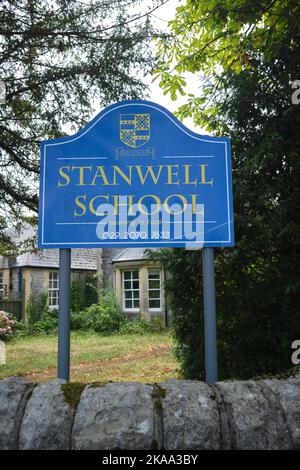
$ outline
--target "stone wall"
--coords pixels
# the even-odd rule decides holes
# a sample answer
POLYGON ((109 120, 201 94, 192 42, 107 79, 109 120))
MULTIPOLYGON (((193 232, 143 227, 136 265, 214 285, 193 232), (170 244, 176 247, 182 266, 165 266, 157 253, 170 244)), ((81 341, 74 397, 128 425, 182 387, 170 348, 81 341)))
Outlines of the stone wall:
POLYGON ((49 279, 49 270, 45 269, 40 269, 34 268, 36 269, 31 269, 31 291, 30 293, 35 300, 37 300, 42 293, 48 293, 49 279))
POLYGON ((113 278, 113 270, 112 259, 115 257, 125 249, 123 248, 104 248, 102 251, 102 260, 101 258, 102 264, 102 269, 103 281, 104 287, 109 287, 113 281, 112 276, 113 278))
POLYGON ((115 383, 82 385, 78 384, 66 384, 58 380, 35 385, 20 377, 13 377, 0 381, 0 449, 93 449, 97 450, 132 449, 200 450, 207 449, 300 449, 300 376, 286 380, 272 380, 220 382, 214 385, 193 381, 170 381, 152 385, 137 383, 115 383))
POLYGON ((8 287, 7 288, 8 299, 13 301, 18 300, 20 299, 21 295, 20 296, 22 287, 19 284, 20 280, 19 279, 19 270, 17 269, 13 269, 11 270, 7 270, 5 274, 6 274, 6 282, 8 287))

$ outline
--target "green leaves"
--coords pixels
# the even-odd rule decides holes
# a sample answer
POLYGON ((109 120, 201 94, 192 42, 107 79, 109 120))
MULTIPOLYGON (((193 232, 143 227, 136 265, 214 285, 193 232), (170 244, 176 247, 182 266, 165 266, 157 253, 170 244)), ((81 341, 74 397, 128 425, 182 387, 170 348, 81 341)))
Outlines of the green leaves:
POLYGON ((175 101, 177 98, 178 93, 180 93, 183 97, 185 94, 184 87, 186 86, 186 82, 184 78, 182 76, 178 75, 172 75, 168 73, 164 73, 162 76, 160 83, 160 86, 163 90, 163 95, 170 94, 171 99, 175 101))
POLYGON ((181 75, 185 72, 202 72, 209 78, 219 72, 239 74, 246 70, 255 67, 255 61, 263 57, 266 63, 271 63, 277 53, 278 46, 285 36, 290 47, 289 31, 299 34, 299 6, 295 0, 287 0, 283 2, 267 2, 260 0, 256 0, 252 2, 235 0, 235 1, 212 0, 195 2, 187 0, 186 4, 177 8, 175 19, 168 23, 174 38, 158 42, 158 52, 157 69, 163 73, 161 84, 165 94, 169 94, 175 100, 178 94, 184 95, 185 85, 175 78, 177 74, 181 75))

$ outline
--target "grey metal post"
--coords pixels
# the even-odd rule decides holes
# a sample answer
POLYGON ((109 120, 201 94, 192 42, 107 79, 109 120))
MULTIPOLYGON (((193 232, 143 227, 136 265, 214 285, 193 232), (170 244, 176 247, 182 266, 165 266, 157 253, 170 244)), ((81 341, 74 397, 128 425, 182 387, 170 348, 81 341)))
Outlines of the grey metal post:
POLYGON ((206 382, 210 384, 214 383, 218 380, 217 359, 217 343, 216 320, 216 310, 215 287, 214 258, 214 249, 206 247, 202 249, 203 271, 203 280, 204 302, 204 324, 205 346, 205 358, 206 382))
POLYGON ((71 249, 60 249, 59 252, 59 316, 58 339, 58 378, 69 381, 70 371, 70 288, 71 266, 71 249))

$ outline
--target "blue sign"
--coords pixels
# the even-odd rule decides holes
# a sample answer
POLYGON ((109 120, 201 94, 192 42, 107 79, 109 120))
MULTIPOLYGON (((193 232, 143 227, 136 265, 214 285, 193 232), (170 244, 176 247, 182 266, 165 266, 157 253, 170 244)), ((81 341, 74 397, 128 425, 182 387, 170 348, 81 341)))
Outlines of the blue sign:
POLYGON ((232 246, 234 242, 230 150, 230 139, 196 134, 188 129, 168 111, 159 105, 148 101, 135 100, 121 102, 104 109, 84 128, 73 136, 41 142, 39 229, 39 248, 128 247, 167 247, 232 246))

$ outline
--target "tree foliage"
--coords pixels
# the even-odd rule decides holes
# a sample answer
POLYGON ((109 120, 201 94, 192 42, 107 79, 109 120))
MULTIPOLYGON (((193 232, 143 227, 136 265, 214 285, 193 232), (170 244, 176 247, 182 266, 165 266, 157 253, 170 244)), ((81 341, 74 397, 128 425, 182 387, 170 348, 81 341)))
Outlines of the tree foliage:
MULTIPOLYGON (((274 373, 291 367, 291 344, 300 334, 300 270, 298 261, 300 254, 300 166, 299 151, 300 104, 292 104, 292 82, 300 78, 300 3, 294 0, 274 1, 217 0, 205 1, 187 0, 186 5, 178 8, 176 18, 170 25, 176 39, 163 39, 160 43, 160 61, 157 68, 161 76, 161 87, 175 98, 178 93, 185 94, 184 82, 178 85, 178 77, 184 80, 184 72, 198 73, 202 89, 201 95, 187 95, 187 102, 177 110, 180 118, 192 116, 196 122, 217 135, 229 135, 232 139, 233 183, 236 245, 233 249, 216 249, 216 272, 220 378, 237 377, 246 378, 265 373, 274 373)), ((176 250, 161 257, 170 271, 169 294, 174 315, 175 331, 183 374, 188 377, 203 377, 203 329, 200 309, 202 304, 200 254, 176 250), (180 291, 180 299, 175 296, 180 291)))
POLYGON ((60 137, 83 126, 97 107, 104 106, 116 101, 141 97, 145 92, 145 86, 142 82, 143 75, 149 71, 152 62, 149 44, 153 34, 151 23, 151 12, 167 0, 152 0, 145 9, 139 0, 96 0, 85 2, 74 0, 4 0, 1 6, 0 29, 0 78, 6 85, 6 102, 0 106, 0 184, 1 216, 14 221, 29 213, 35 213, 38 207, 37 184, 39 169, 39 142, 43 139, 60 137))

